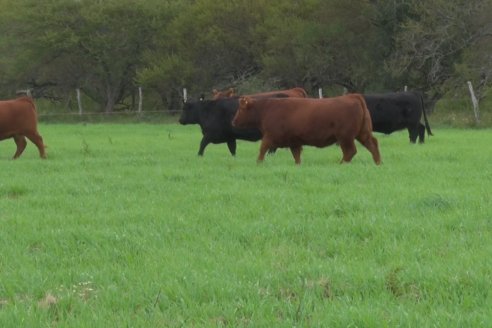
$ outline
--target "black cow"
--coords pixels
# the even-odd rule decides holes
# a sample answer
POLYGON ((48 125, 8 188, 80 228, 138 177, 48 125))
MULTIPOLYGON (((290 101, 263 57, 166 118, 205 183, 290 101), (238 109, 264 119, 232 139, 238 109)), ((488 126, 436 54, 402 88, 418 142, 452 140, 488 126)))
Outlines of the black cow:
POLYGON ((371 116, 373 127, 373 131, 389 134, 397 130, 408 129, 410 142, 415 143, 418 137, 420 143, 424 143, 426 129, 429 135, 433 135, 430 128, 427 118, 423 103, 423 99, 421 94, 416 92, 400 92, 398 93, 374 94, 364 95, 365 100, 371 116), (425 126, 420 122, 423 113, 425 126))
POLYGON ((233 127, 231 122, 239 106, 238 97, 233 98, 226 98, 215 100, 203 100, 195 102, 188 102, 184 104, 182 115, 179 120, 180 124, 199 124, 201 128, 203 136, 200 145, 198 155, 203 156, 204 150, 207 145, 211 143, 217 144, 222 143, 227 143, 229 150, 233 156, 236 154, 236 139, 252 141, 256 141, 260 140, 262 136, 260 131, 254 128, 250 129, 238 128, 233 127))

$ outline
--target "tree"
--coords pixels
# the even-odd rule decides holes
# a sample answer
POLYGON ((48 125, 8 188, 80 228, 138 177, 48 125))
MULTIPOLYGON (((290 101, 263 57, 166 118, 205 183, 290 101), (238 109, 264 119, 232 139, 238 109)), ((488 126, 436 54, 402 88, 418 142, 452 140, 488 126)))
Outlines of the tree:
POLYGON ((266 74, 279 80, 286 85, 302 85, 310 89, 325 85, 338 85, 346 87, 349 91, 363 91, 369 84, 374 83, 375 71, 382 63, 384 49, 376 44, 377 30, 370 19, 374 16, 373 7, 367 2, 356 1, 314 0, 307 0, 299 2, 280 1, 267 22, 264 29, 264 36, 267 40, 263 62, 266 74))
POLYGON ((492 81, 492 1, 486 1, 484 7, 477 15, 473 21, 475 25, 481 29, 481 35, 473 45, 465 50, 461 62, 455 65, 455 73, 451 79, 446 83, 446 87, 453 91, 460 90, 468 91, 464 86, 466 81, 473 81, 474 90, 479 101, 486 97, 492 81))
POLYGON ((89 0, 79 1, 61 0, 54 2, 42 2, 31 0, 20 0, 16 4, 17 15, 10 22, 10 26, 14 26, 11 44, 17 51, 17 80, 28 84, 39 94, 46 96, 53 96, 67 88, 80 87, 84 93, 101 105, 107 113, 112 111, 116 104, 120 103, 133 92, 137 68, 142 65, 143 51, 153 42, 155 9, 152 3, 127 0, 109 0, 105 1, 89 0))
POLYGON ((465 51, 480 42, 490 33, 490 21, 485 25, 477 24, 477 19, 485 9, 490 8, 490 0, 437 0, 430 2, 413 1, 412 6, 414 15, 407 18, 403 24, 401 30, 396 37, 396 48, 387 67, 389 72, 403 83, 408 84, 418 89, 426 91, 431 108, 446 92, 445 84, 456 74, 456 65, 462 62, 465 51))
POLYGON ((189 11, 194 0, 187 1, 170 1, 161 3, 161 7, 157 10, 159 17, 157 21, 159 25, 154 29, 153 42, 153 47, 147 47, 143 54, 143 59, 144 65, 138 70, 136 80, 143 86, 148 89, 155 91, 159 96, 164 106, 170 110, 174 110, 180 107, 182 100, 181 91, 184 86, 192 87, 195 83, 192 83, 194 71, 193 64, 187 57, 182 55, 182 47, 179 41, 180 33, 175 26, 171 25, 180 14, 184 14, 189 11))
MULTIPOLYGON (((164 32, 161 37, 162 43, 147 57, 151 58, 149 67, 143 70, 139 76, 139 80, 164 93, 163 87, 170 89, 174 86, 186 87, 195 94, 208 93, 214 88, 232 84, 256 73, 261 69, 257 54, 258 45, 254 33, 256 26, 260 24, 265 14, 265 8, 269 3, 264 0, 198 0, 183 9, 164 32), (156 84, 160 80, 160 87, 156 84)), ((176 91, 170 93, 175 95, 176 91)))
POLYGON ((141 63, 143 51, 152 40, 151 11, 139 2, 118 0, 114 1, 95 2, 91 5, 82 7, 81 13, 84 18, 84 22, 81 26, 77 47, 82 53, 90 67, 90 74, 85 75, 82 88, 86 94, 99 103, 105 102, 105 112, 112 111, 115 105, 132 93, 132 89, 136 87, 134 83, 137 70, 141 63))
POLYGON ((35 96, 65 100, 74 88, 79 88, 106 111, 131 106, 130 99, 139 85, 158 94, 164 105, 172 110, 179 106, 182 88, 187 87, 191 95, 208 94, 212 89, 239 85, 248 86, 248 93, 264 88, 301 86, 312 92, 318 87, 344 87, 351 91, 372 91, 401 90, 404 85, 425 91, 432 104, 455 84, 461 84, 460 75, 477 81, 477 89, 483 96, 491 76, 490 47, 492 0, 437 0, 430 2, 414 0, 279 0, 275 1, 261 0, 58 0, 41 2, 36 0, 0 1, 0 48, 7 49, 0 54, 0 91, 8 95, 16 88, 32 87, 35 96))
POLYGON ((452 90, 463 89, 466 81, 472 81, 477 98, 480 102, 487 95, 490 90, 492 79, 492 35, 485 38, 466 51, 463 57, 463 62, 455 66, 456 73, 450 81, 448 86, 452 90))
MULTIPOLYGON (((29 1, 19 1, 14 3, 6 1, 1 5, 0 16, 0 26, 2 33, 0 33, 0 42, 3 49, 8 49, 8 51, 4 51, 0 60, 1 78, 2 89, 12 94, 11 88, 25 88, 28 83, 35 76, 37 76, 36 67, 40 66, 48 60, 46 54, 48 47, 37 40, 44 30, 40 29, 37 21, 31 21, 31 12, 38 8, 31 8, 29 1)), ((59 48, 56 44, 53 49, 48 50, 57 53, 59 48)), ((60 15, 58 19, 65 19, 67 15, 60 15)), ((50 23, 57 19, 47 20, 50 23)))

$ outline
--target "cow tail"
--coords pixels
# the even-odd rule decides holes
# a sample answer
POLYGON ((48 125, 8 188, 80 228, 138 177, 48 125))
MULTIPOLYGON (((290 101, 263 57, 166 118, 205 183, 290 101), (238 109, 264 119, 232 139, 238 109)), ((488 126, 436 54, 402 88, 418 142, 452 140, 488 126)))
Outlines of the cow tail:
POLYGON ((32 98, 27 96, 23 96, 21 97, 20 97, 16 100, 23 101, 29 103, 32 109, 36 112, 37 110, 34 102, 32 98))
POLYGON ((370 127, 370 131, 372 131, 373 130, 372 121, 369 110, 368 111, 367 105, 364 98, 361 94, 348 94, 354 96, 355 96, 359 101, 363 110, 363 126, 360 128, 362 129, 364 128, 364 124, 366 124, 370 127))
POLYGON ((37 117, 37 108, 33 100, 31 99, 29 99, 29 103, 30 102, 34 112, 35 112, 35 113, 37 117))
POLYGON ((427 117, 422 94, 420 94, 420 98, 423 112, 425 127, 429 136, 433 136, 433 134, 430 128, 427 117))
POLYGON ((35 103, 32 98, 27 98, 26 100, 30 103, 32 110, 36 119, 36 123, 38 119, 38 114, 37 107, 35 103))

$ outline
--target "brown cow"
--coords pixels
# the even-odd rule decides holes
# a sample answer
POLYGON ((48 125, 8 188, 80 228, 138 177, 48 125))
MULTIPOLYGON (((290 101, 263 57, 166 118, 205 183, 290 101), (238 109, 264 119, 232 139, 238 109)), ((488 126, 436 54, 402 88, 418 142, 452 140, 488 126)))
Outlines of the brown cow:
POLYGON ((39 134, 37 130, 37 115, 34 103, 30 97, 25 96, 12 100, 0 101, 0 140, 11 138, 13 138, 17 146, 13 159, 17 159, 23 152, 27 144, 26 137, 37 146, 41 158, 46 158, 45 147, 42 137, 39 134))
POLYGON ((255 99, 248 97, 241 97, 239 108, 232 122, 233 126, 245 128, 250 127, 257 127, 263 135, 258 158, 258 162, 263 162, 266 151, 271 148, 289 147, 297 164, 301 163, 300 155, 304 144, 319 147, 325 147, 338 142, 343 152, 341 163, 350 161, 357 152, 354 141, 355 138, 371 152, 374 161, 378 166, 381 162, 377 139, 373 137, 371 118, 363 97, 359 94, 351 94, 339 97, 319 99, 307 98, 273 98, 255 99))
MULTIPOLYGON (((307 98, 307 92, 303 88, 297 87, 296 88, 274 91, 265 92, 248 95, 244 95, 244 97, 252 97, 256 98, 271 97, 294 97, 307 98)), ((229 98, 237 95, 233 88, 229 89, 224 91, 219 91, 216 89, 213 90, 213 94, 212 98, 213 100, 225 98, 229 98)))

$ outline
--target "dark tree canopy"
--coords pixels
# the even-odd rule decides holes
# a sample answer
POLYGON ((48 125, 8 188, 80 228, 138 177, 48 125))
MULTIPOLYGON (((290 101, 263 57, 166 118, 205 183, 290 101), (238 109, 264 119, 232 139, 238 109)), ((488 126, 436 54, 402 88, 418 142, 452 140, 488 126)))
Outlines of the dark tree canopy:
POLYGON ((0 53, 0 95, 10 97, 17 88, 31 88, 35 96, 65 101, 76 88, 99 105, 99 110, 108 111, 128 107, 137 87, 141 86, 155 95, 162 107, 175 109, 181 100, 181 89, 186 86, 191 95, 209 94, 213 88, 235 87, 249 93, 266 89, 302 86, 313 96, 318 87, 354 91, 397 91, 406 86, 424 91, 431 104, 468 79, 475 80, 480 97, 486 96, 492 73, 490 51, 492 36, 492 0, 438 0, 434 1, 400 0, 298 0, 188 0, 176 1, 144 0, 59 0, 44 2, 34 0, 0 1, 0 47, 5 50, 0 53))

